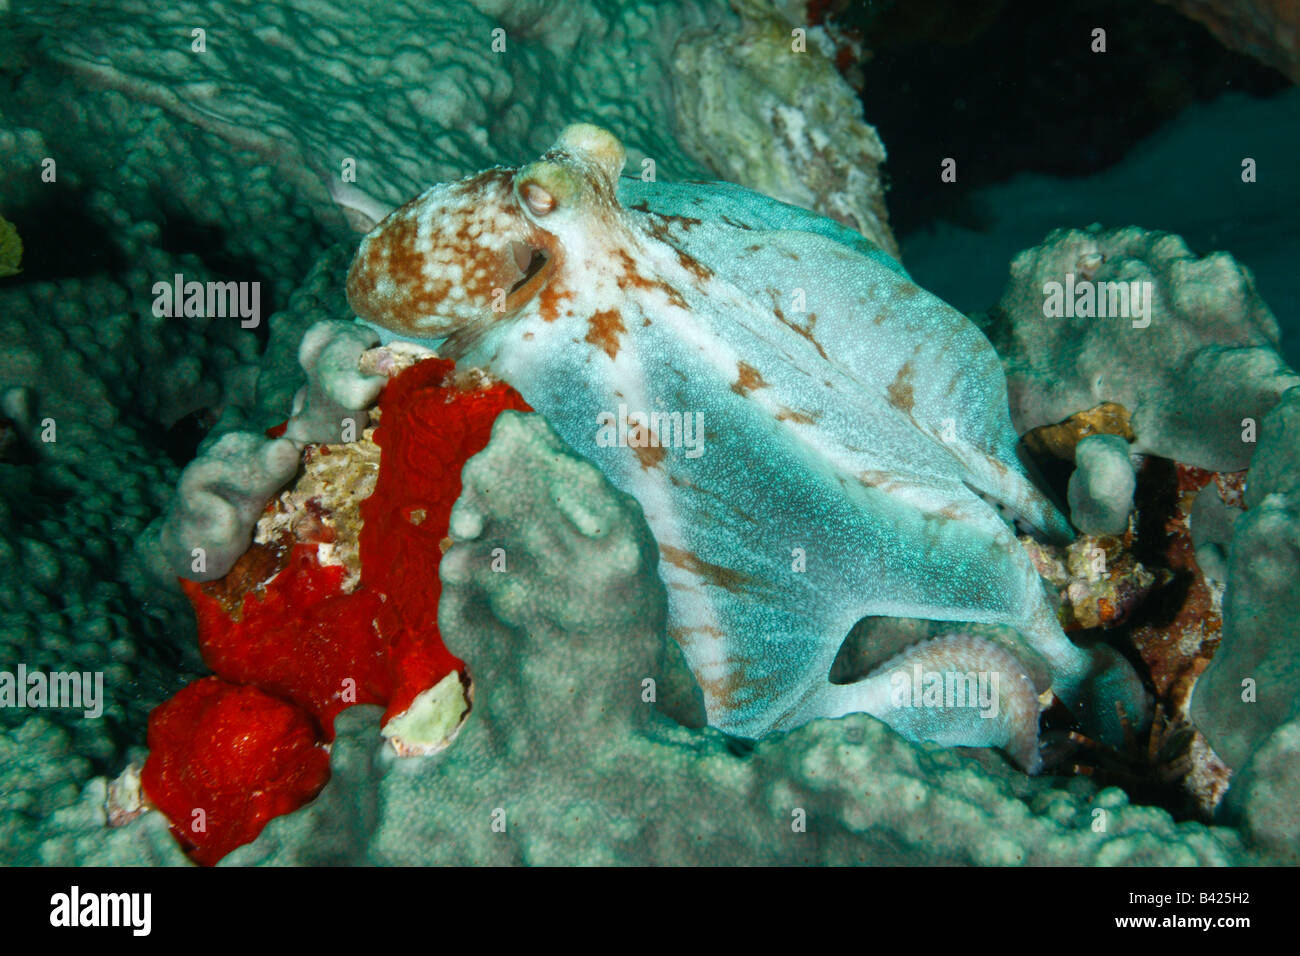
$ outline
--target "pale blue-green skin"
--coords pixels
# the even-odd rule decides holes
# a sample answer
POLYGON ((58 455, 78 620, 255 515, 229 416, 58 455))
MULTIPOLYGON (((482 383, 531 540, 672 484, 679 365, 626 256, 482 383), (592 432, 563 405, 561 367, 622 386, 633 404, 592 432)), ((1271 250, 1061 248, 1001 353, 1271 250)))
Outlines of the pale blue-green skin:
MULTIPOLYGON (((639 499, 661 548, 671 627, 701 685, 713 726, 751 738, 818 718, 865 710, 888 719, 877 681, 833 686, 827 676, 851 625, 868 615, 997 623, 1013 626, 1046 663, 1057 695, 1083 717, 1105 724, 1110 702, 1087 699, 1092 657, 1065 638, 1029 558, 984 493, 1059 540, 1073 536, 1066 520, 1029 483, 1015 455, 1003 373, 989 341, 965 317, 911 282, 902 266, 859 235, 818 216, 728 184, 648 184, 628 177, 617 180, 617 205, 599 201, 600 163, 562 145, 514 177, 515 215, 545 231, 564 255, 549 283, 572 294, 548 321, 535 298, 504 318, 446 321, 444 353, 485 368, 514 386, 576 451, 593 461, 614 485, 639 499), (597 444, 597 416, 620 406, 704 414, 706 450, 696 459, 673 447, 649 468, 632 448, 597 444), (537 216, 520 199, 524 185, 558 168, 567 175, 556 210, 537 216), (592 315, 616 311, 622 325, 614 358, 600 337, 590 341, 592 315), (816 314, 815 344, 778 318, 776 307, 792 322, 816 314), (766 387, 738 389, 738 361, 755 370, 766 387), (713 270, 705 280, 683 265, 678 249, 713 270), (805 292, 806 315, 792 308, 795 288, 805 292), (665 220, 640 210, 701 221, 665 220), (639 281, 626 282, 629 259, 639 281)), ((445 201, 436 186, 422 200, 445 201)))

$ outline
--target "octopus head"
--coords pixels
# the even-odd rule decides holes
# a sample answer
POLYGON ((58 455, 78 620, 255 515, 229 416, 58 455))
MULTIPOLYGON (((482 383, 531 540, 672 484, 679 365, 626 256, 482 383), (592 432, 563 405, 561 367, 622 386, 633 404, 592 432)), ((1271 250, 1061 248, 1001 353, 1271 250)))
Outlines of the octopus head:
POLYGON ((621 212, 614 191, 626 158, 623 146, 612 134, 594 125, 578 124, 566 128, 555 145, 537 161, 519 169, 497 167, 462 181, 434 186, 387 217, 363 239, 347 278, 347 297, 358 317, 407 337, 438 338, 469 335, 515 315, 543 291, 569 257, 580 261, 585 244, 602 241, 602 224, 614 228, 621 212))

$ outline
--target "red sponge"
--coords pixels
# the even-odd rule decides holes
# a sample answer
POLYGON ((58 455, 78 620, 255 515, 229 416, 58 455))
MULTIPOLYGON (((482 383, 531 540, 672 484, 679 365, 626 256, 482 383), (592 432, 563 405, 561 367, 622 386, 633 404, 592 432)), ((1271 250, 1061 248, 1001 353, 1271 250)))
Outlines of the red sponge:
POLYGON ((214 863, 236 846, 254 839, 268 820, 311 800, 329 777, 324 742, 333 739, 335 716, 354 702, 386 705, 385 721, 406 711, 417 695, 463 666, 443 645, 437 625, 440 561, 464 462, 486 446, 496 416, 506 409, 531 411, 517 392, 500 383, 486 388, 461 388, 449 382, 453 364, 430 358, 411 366, 387 384, 379 400, 380 423, 373 436, 382 451, 375 490, 360 506, 361 585, 348 594, 342 590, 345 568, 319 564, 317 540, 254 545, 220 582, 180 582, 196 611, 202 657, 218 677, 200 680, 154 711, 149 722, 150 753, 143 779, 146 796, 168 816, 179 839, 198 863, 214 863), (192 812, 203 808, 206 830, 194 830, 192 812))
POLYGON ((196 862, 210 866, 239 845, 252 841, 271 818, 292 811, 315 797, 329 779, 329 758, 310 715, 254 687, 234 685, 213 676, 192 683, 150 714, 148 729, 149 758, 142 773, 142 783, 151 801, 172 821, 174 834, 196 862))

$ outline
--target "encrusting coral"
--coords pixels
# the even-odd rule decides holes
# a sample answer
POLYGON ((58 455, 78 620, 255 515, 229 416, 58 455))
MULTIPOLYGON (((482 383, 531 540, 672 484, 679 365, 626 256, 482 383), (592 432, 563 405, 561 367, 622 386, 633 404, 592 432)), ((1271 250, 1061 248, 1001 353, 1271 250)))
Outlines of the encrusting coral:
POLYGON ((1205 673, 1199 678, 1192 700, 1192 717, 1216 749, 1234 769, 1241 769, 1272 732, 1300 714, 1300 594, 1294 584, 1300 556, 1300 388, 1292 388, 1260 424, 1258 448, 1249 471, 1245 494, 1246 510, 1233 521, 1228 549, 1222 643, 1205 673))
POLYGON ((1250 273, 1225 252, 1196 257, 1179 236, 1132 227, 1107 230, 1094 227, 1084 230, 1056 229, 1039 245, 1015 256, 1004 291, 985 328, 1005 366, 1012 419, 1019 433, 1055 423, 1105 402, 1121 405, 1131 416, 1134 450, 1213 471, 1228 472, 1246 468, 1253 450, 1253 429, 1286 390, 1300 382, 1278 353, 1278 322, 1256 291, 1250 273), (1049 308, 1047 287, 1056 282, 1060 308, 1049 308))
POLYGON ((385 381, 382 376, 362 374, 357 366, 360 354, 377 340, 374 335, 350 322, 319 322, 307 330, 299 349, 299 360, 308 380, 295 399, 293 413, 278 439, 240 431, 226 432, 184 469, 178 489, 165 515, 146 532, 156 540, 157 573, 206 582, 225 576, 251 543, 253 528, 267 501, 298 471, 300 449, 308 442, 327 442, 356 437, 367 426, 366 413, 385 381))
POLYGON ((1135 472, 1130 460, 1129 443, 1122 437, 1110 435, 1091 435, 1080 440, 1075 451, 1076 469, 1068 484, 1071 522, 1085 534, 1121 534, 1127 526, 1136 484, 1135 472))
POLYGON ((774 4, 752 0, 731 0, 742 21, 738 31, 688 30, 679 38, 673 50, 672 73, 677 109, 676 129, 682 145, 721 179, 817 212, 860 232, 882 249, 897 257, 897 244, 889 228, 880 168, 887 154, 877 132, 861 118, 862 107, 852 88, 839 76, 834 65, 835 45, 823 27, 809 26, 802 6, 782 11, 774 4))
POLYGON ((157 552, 163 564, 162 573, 210 581, 224 576, 249 547, 254 526, 267 501, 296 473, 299 463, 299 448, 289 439, 270 440, 251 433, 233 432, 224 435, 184 469, 172 503, 160 523, 145 533, 157 536, 157 552))

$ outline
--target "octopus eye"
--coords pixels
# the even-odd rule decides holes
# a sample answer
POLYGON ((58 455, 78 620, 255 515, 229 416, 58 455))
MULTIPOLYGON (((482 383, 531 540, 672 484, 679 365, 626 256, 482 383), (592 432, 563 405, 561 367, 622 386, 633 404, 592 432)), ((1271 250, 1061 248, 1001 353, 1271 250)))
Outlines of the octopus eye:
POLYGON ((520 277, 509 290, 509 295, 514 293, 529 283, 546 265, 548 261, 548 257, 542 249, 534 248, 516 241, 512 241, 511 248, 515 264, 521 273, 520 277))
POLYGON ((539 216, 545 216, 554 210, 556 205, 555 197, 545 189, 535 183, 529 183, 524 186, 522 193, 525 202, 533 214, 539 216))

